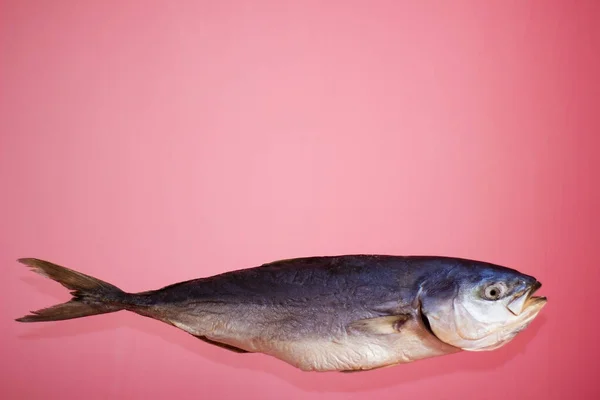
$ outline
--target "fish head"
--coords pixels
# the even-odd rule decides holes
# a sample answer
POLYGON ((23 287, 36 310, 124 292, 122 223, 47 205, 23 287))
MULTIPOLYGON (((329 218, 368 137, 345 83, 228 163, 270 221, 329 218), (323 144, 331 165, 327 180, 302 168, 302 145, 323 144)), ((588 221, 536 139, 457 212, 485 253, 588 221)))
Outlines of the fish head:
POLYGON ((443 342, 467 351, 489 351, 503 346, 512 340, 532 322, 547 302, 546 297, 533 296, 542 285, 537 279, 508 268, 476 262, 453 267, 423 282, 420 295, 421 312, 432 333, 443 342))

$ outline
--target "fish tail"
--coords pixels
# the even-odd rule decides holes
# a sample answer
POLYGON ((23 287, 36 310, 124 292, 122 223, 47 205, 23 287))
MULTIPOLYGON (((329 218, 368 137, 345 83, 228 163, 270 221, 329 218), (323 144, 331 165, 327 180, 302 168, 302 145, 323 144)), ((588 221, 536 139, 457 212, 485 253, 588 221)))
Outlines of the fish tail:
POLYGON ((21 322, 40 322, 66 320, 114 312, 125 309, 131 295, 112 285, 95 278, 49 262, 33 258, 24 258, 17 261, 29 267, 36 273, 58 282, 65 287, 71 290, 72 299, 67 302, 38 310, 15 320, 21 322))

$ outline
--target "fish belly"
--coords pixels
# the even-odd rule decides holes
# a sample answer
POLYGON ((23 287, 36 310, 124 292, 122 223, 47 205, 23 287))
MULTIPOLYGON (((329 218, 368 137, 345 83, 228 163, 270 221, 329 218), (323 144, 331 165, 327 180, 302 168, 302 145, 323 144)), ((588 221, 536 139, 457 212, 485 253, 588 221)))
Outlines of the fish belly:
POLYGON ((401 331, 393 334, 374 334, 352 333, 334 334, 328 337, 308 337, 304 339, 285 342, 257 341, 253 343, 255 350, 275 357, 305 371, 353 371, 368 370, 385 367, 452 353, 460 350, 447 345, 432 337, 421 334, 421 328, 417 322, 413 320, 406 324, 401 331))
POLYGON ((441 342, 423 330, 422 324, 415 318, 406 322, 397 333, 381 334, 360 332, 347 329, 347 322, 369 316, 364 313, 339 314, 333 318, 318 312, 311 314, 300 311, 293 313, 262 309, 255 307, 242 310, 238 307, 225 309, 218 307, 209 312, 205 310, 201 311, 179 313, 168 320, 173 325, 191 334, 251 352, 267 354, 304 371, 354 371, 374 369, 452 353, 458 350, 441 342))

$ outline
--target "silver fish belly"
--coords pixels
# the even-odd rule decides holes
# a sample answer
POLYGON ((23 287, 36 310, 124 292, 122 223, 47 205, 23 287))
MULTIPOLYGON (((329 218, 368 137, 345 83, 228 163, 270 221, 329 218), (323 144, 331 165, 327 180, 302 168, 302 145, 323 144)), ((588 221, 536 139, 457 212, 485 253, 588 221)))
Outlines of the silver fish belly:
POLYGON ((440 341, 429 333, 418 315, 402 314, 383 317, 368 311, 354 312, 341 308, 312 308, 308 310, 303 308, 247 305, 211 305, 205 304, 182 312, 179 307, 176 312, 162 311, 163 320, 193 335, 250 352, 259 352, 273 356, 305 371, 348 371, 373 369, 451 353, 459 350, 440 341), (364 320, 370 322, 363 325, 364 320))

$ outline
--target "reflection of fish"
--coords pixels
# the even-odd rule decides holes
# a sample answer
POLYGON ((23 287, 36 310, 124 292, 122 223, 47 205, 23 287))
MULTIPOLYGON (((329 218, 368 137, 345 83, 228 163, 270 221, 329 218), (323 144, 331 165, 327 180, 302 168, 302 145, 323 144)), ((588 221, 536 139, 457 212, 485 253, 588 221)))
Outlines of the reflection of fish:
POLYGON ((346 256, 303 258, 279 261, 262 266, 174 284, 155 291, 130 294, 97 279, 45 261, 34 259, 19 260, 40 274, 57 281, 72 291, 73 298, 68 302, 34 312, 16 321, 25 322, 56 321, 126 310, 173 325, 207 342, 238 352, 256 352, 268 354, 304 370, 327 371, 351 371, 372 369, 467 350, 472 351, 493 350, 509 342, 535 318, 547 300, 532 295, 541 285, 536 279, 514 270, 486 263, 449 257, 350 255, 346 256))

